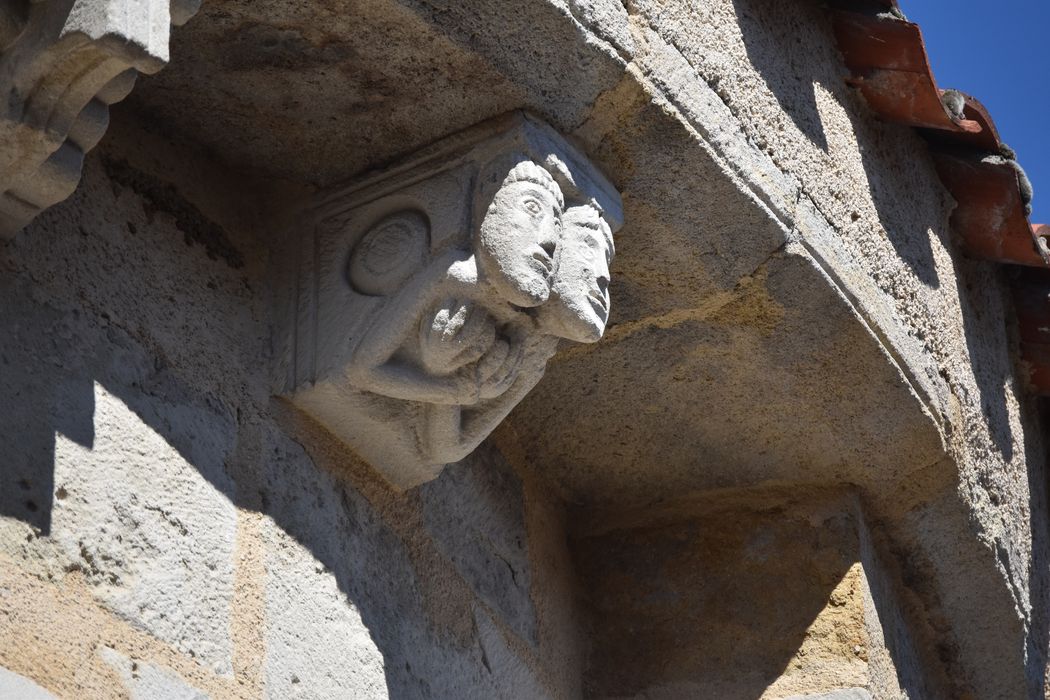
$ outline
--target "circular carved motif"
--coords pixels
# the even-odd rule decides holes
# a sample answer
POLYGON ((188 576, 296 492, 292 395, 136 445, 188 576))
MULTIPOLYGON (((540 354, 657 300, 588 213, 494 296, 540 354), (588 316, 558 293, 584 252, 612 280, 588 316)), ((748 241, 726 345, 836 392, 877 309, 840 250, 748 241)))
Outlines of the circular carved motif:
POLYGON ((360 240, 351 253, 348 268, 348 278, 354 289, 364 294, 379 296, 391 295, 424 265, 429 247, 429 223, 421 211, 403 210, 387 216, 374 225, 360 240))

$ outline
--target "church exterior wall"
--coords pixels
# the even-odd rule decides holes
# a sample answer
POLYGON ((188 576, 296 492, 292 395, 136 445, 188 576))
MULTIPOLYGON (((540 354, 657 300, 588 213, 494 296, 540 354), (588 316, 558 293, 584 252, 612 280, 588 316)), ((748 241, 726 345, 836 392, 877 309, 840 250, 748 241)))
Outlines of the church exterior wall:
POLYGON ((1050 637, 1044 420, 1018 374, 1002 268, 962 255, 948 223, 954 203, 915 131, 879 121, 850 87, 827 12, 818 3, 549 1, 448 3, 385 0, 347 8, 207 0, 195 19, 173 33, 171 63, 112 110, 112 122, 69 199, 44 210, 0 248, 0 694, 47 697, 760 698, 1042 698, 1050 637), (373 183, 450 152, 440 140, 510 112, 545 125, 587 164, 561 169, 528 152, 569 193, 572 173, 590 172, 610 199, 595 209, 610 221, 612 312, 598 342, 558 345, 543 376, 474 451, 416 484, 395 484, 339 437, 340 406, 313 418, 280 382, 292 336, 289 251, 304 249, 306 217, 358 178, 373 183))

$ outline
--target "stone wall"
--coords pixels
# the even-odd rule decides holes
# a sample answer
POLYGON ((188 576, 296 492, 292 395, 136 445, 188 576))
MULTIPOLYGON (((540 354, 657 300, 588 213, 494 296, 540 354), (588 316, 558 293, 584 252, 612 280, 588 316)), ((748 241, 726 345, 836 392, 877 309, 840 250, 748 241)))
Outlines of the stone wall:
MULTIPOLYGON (((575 4, 581 23, 613 45, 627 29, 635 41, 620 53, 645 90, 664 99, 692 125, 725 163, 789 230, 788 251, 796 244, 812 256, 878 337, 940 434, 944 449, 925 464, 898 464, 925 475, 892 472, 898 485, 868 490, 875 518, 894 533, 934 627, 955 627, 940 654, 963 685, 974 684, 980 697, 1039 692, 1046 663, 1048 586, 1045 484, 1046 449, 1035 401, 1026 397, 1016 378, 1010 309, 999 267, 961 256, 947 224, 954 203, 940 185, 922 141, 908 128, 879 123, 843 79, 846 75, 826 13, 817 3, 785 4, 730 0, 704 4, 631 2, 627 14, 595 13, 600 21, 586 22, 588 3, 575 4), (1010 670, 991 660, 1004 648, 1024 649, 1010 670), (921 481, 917 501, 904 492, 921 481), (1015 684, 1025 676, 1028 691, 1015 684)), ((580 127, 580 135, 607 149, 628 122, 604 116, 580 127)), ((609 111, 632 109, 610 99, 609 111)), ((855 385, 867 384, 872 377, 860 375, 855 385)), ((620 97, 634 92, 624 85, 620 97)))
MULTIPOLYGON (((1040 683, 1046 663, 1047 525, 1044 495, 1045 452, 1034 401, 1025 397, 1014 370, 1016 339, 1010 337, 1012 312, 999 266, 963 258, 947 224, 954 203, 941 186, 922 141, 908 128, 882 124, 872 118, 859 95, 848 87, 828 17, 817 4, 781 5, 743 0, 696 4, 692 3, 635 3, 645 26, 715 92, 757 158, 766 156, 784 176, 796 201, 793 216, 800 238, 847 287, 854 287, 858 309, 880 331, 943 434, 951 479, 943 496, 928 491, 908 517, 915 523, 916 552, 909 555, 916 577, 946 578, 936 595, 945 597, 943 615, 972 621, 986 609, 990 618, 1014 618, 1032 637, 1025 671, 1030 687, 1040 683), (985 568, 975 560, 993 562, 1001 577, 999 603, 991 604, 985 582, 952 590, 953 572, 985 568), (958 538, 982 543, 964 554, 946 543, 958 538)), ((953 657, 969 657, 964 665, 980 668, 974 679, 983 698, 1003 691, 988 660, 990 649, 1019 643, 1002 637, 985 647, 960 626, 953 657)))
POLYGON ((1016 382, 999 271, 958 255, 947 222, 953 203, 940 185, 920 140, 908 129, 879 123, 850 88, 826 16, 818 3, 481 0, 470 3, 382 0, 359 4, 213 0, 173 40, 174 63, 120 106, 75 195, 0 247, 0 605, 0 692, 71 697, 798 697, 1042 697, 1049 639, 1045 446, 1036 407, 1016 382), (477 451, 423 486, 400 493, 319 424, 273 394, 282 254, 297 241, 313 190, 392 162, 445 135, 513 109, 528 109, 578 147, 623 195, 625 225, 616 240, 610 323, 603 341, 558 353, 543 380, 477 451))
POLYGON ((430 485, 399 496, 331 437, 270 395, 268 258, 252 209, 257 195, 208 162, 149 139, 118 127, 89 163, 75 197, 44 215, 4 249, 0 301, 4 454, 0 476, 0 665, 61 697, 334 697, 474 697, 575 696, 580 681, 564 544, 555 534, 560 513, 538 487, 489 446, 430 485))

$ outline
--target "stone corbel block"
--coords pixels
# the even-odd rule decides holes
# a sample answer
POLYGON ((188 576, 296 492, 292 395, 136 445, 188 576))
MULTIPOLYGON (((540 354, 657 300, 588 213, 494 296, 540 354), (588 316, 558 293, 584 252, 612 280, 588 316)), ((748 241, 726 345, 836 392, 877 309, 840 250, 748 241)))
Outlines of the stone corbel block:
POLYGON ((287 261, 288 322, 275 341, 282 363, 278 391, 355 450, 395 486, 405 489, 437 477, 444 465, 464 458, 484 439, 543 376, 547 362, 562 341, 595 342, 602 336, 609 313, 609 267, 614 252, 613 234, 623 223, 620 194, 588 160, 549 127, 525 114, 516 113, 448 138, 402 164, 320 197, 305 218, 287 261))
POLYGON ((0 8, 0 88, 7 99, 0 108, 0 237, 12 237, 44 209, 67 198, 79 182, 84 154, 100 141, 108 124, 108 106, 128 96, 138 73, 152 74, 167 64, 170 27, 186 22, 197 10, 201 0, 5 0, 0 8))

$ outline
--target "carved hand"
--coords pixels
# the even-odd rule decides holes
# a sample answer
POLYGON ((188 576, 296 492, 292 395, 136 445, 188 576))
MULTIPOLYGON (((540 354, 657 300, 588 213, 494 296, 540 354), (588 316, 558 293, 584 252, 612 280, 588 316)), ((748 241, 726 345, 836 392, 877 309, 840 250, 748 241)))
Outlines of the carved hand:
POLYGON ((504 337, 500 337, 495 340, 490 351, 481 358, 478 364, 478 374, 480 386, 480 398, 484 400, 496 398, 508 390, 517 378, 524 354, 525 344, 519 340, 514 340, 504 337))
POLYGON ((493 348, 495 340, 495 322, 483 308, 472 300, 447 299, 436 307, 435 311, 422 317, 419 330, 420 356, 423 364, 428 371, 441 375, 447 375, 478 360, 493 348))

